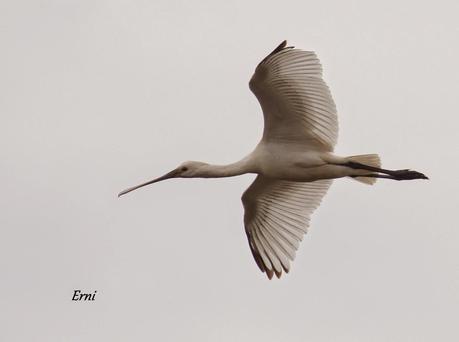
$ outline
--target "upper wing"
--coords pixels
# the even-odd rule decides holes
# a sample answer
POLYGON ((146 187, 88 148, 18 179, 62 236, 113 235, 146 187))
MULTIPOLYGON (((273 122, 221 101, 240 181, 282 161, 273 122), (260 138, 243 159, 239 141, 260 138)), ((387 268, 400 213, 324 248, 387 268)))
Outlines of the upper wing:
POLYGON ((288 273, 290 266, 290 260, 293 261, 298 246, 309 225, 310 216, 319 205, 323 197, 331 184, 332 180, 321 180, 313 182, 296 182, 271 179, 259 175, 242 196, 242 200, 245 211, 244 218, 245 228, 251 250, 257 264, 262 272, 266 272, 270 280, 274 273, 279 279, 283 269, 288 273))
POLYGON ((328 87, 322 78, 322 67, 314 52, 303 51, 286 46, 286 41, 284 41, 258 65, 249 83, 250 88, 257 98, 262 108, 264 116, 264 127, 263 140, 291 140, 306 143, 327 151, 332 151, 337 140, 338 126, 336 108, 328 87))

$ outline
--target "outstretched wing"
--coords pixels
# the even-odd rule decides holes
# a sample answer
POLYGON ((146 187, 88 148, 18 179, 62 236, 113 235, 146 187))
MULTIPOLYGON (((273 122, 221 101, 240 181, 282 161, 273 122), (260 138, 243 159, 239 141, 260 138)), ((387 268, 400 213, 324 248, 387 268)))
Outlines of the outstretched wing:
POLYGON ((300 142, 325 151, 332 151, 337 140, 338 126, 336 108, 328 87, 322 78, 322 68, 319 60, 314 52, 303 51, 286 46, 285 40, 274 51, 261 61, 249 83, 250 88, 257 98, 262 108, 264 116, 264 126, 263 139, 268 141, 285 140, 300 142))
POLYGON ((307 231, 309 224, 310 216, 319 205, 323 197, 331 184, 332 180, 321 180, 313 182, 296 182, 272 179, 259 175, 242 196, 243 205, 245 210, 244 219, 245 228, 251 250, 257 264, 262 272, 266 272, 270 280, 274 274, 279 278, 283 270, 288 273, 290 266, 290 261, 294 260, 296 251, 303 236, 307 231))

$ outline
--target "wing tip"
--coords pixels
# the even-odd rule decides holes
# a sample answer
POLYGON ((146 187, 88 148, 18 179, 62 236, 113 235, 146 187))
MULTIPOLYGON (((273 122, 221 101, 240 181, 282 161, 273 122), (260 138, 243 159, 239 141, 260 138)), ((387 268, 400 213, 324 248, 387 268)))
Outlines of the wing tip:
MULTIPOLYGON (((266 270, 262 272, 266 272, 266 274, 269 280, 272 280, 274 275, 276 275, 277 279, 280 279, 282 275, 282 270, 278 271, 274 269, 272 270, 270 270, 266 268, 266 270)), ((288 273, 288 271, 285 272, 288 273)))
POLYGON ((277 47, 260 62, 259 65, 262 64, 269 58, 281 51, 287 49, 292 49, 295 47, 293 46, 287 46, 287 40, 283 40, 277 47))
POLYGON ((272 55, 284 49, 285 47, 286 49, 287 44, 287 40, 284 40, 269 54, 272 55))
POLYGON ((266 273, 269 280, 272 280, 274 273, 272 270, 266 269, 266 273))

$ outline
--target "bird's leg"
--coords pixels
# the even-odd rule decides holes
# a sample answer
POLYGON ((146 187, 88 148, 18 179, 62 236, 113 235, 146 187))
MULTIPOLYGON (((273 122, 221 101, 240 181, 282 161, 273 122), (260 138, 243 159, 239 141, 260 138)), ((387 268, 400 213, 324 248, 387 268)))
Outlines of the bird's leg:
POLYGON ((369 173, 371 174, 358 175, 354 175, 350 176, 351 178, 364 177, 378 178, 395 179, 393 176, 383 174, 373 173, 369 173))
POLYGON ((386 178, 396 180, 403 180, 424 179, 428 179, 428 177, 421 173, 416 171, 407 169, 397 170, 389 170, 376 167, 370 166, 356 162, 351 161, 343 165, 355 169, 361 169, 376 172, 363 177, 386 178), (386 175, 380 175, 379 173, 382 173, 386 175))

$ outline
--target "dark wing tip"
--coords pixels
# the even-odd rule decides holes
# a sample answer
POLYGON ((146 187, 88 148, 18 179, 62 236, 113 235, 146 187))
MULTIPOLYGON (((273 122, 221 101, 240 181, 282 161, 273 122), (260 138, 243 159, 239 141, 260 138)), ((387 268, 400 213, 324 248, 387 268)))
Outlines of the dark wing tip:
POLYGON ((259 63, 259 65, 264 63, 267 59, 281 51, 288 48, 294 48, 294 46, 288 46, 287 48, 287 40, 284 40, 268 55, 259 63))
POLYGON ((280 51, 286 47, 287 45, 287 40, 282 41, 270 54, 271 55, 272 55, 280 51))
POLYGON ((272 270, 266 269, 266 273, 269 280, 272 280, 274 273, 272 270))

